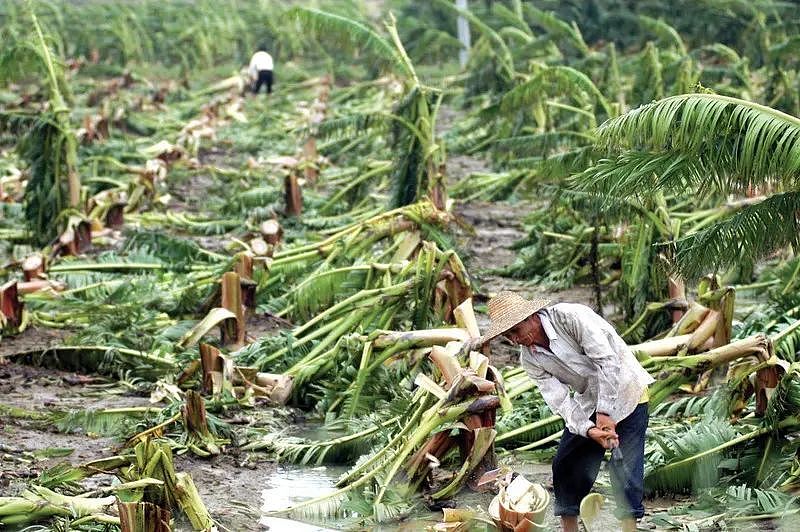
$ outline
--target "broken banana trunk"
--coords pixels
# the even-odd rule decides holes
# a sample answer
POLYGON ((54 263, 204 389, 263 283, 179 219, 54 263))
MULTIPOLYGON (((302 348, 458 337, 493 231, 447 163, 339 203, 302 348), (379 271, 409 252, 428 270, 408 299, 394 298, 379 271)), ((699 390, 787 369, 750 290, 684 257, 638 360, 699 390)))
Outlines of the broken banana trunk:
MULTIPOLYGON (((430 497, 435 500, 452 497, 466 484, 477 490, 477 481, 486 472, 496 468, 496 456, 494 450, 496 412, 501 400, 493 393, 497 392, 495 382, 485 379, 489 365, 486 357, 478 353, 471 354, 467 368, 462 366, 456 354, 462 348, 460 343, 452 343, 446 348, 434 346, 429 355, 446 383, 440 394, 431 389, 435 382, 427 383, 426 389, 438 396, 445 405, 463 401, 468 398, 475 398, 467 409, 459 415, 456 430, 439 432, 432 435, 409 460, 406 465, 406 473, 414 485, 427 477, 431 487, 435 484, 434 474, 449 451, 457 445, 462 465, 447 482, 430 493, 430 497)), ((493 370, 492 375, 500 374, 493 370)))
POLYGON ((117 505, 119 510, 121 532, 171 532, 170 524, 171 514, 169 510, 147 502, 126 502, 118 501, 117 505))

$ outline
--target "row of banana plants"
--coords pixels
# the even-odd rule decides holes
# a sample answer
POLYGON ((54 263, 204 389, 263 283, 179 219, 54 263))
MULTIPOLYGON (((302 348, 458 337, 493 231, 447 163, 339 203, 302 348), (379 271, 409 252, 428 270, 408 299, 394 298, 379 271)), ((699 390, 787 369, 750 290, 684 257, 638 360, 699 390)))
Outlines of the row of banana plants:
MULTIPOLYGON (((69 336, 62 346, 13 353, 16 360, 142 379, 163 405, 145 410, 61 412, 45 419, 65 431, 77 428, 117 435, 126 450, 106 463, 67 469, 56 483, 40 477, 21 497, 0 500, 0 523, 11 524, 77 515, 71 525, 109 522, 131 531, 141 522, 169 523, 171 511, 183 512, 197 530, 211 526, 186 480, 170 466, 172 453, 209 458, 236 447, 294 462, 348 464, 334 494, 283 511, 295 517, 386 521, 407 515, 423 503, 419 491, 435 502, 451 498, 496 464, 496 448, 518 453, 551 448, 563 430, 521 370, 496 368, 481 346, 470 298, 475 288, 450 239, 457 222, 445 189, 446 149, 493 157, 501 173, 466 178, 450 192, 470 199, 552 192, 559 217, 538 213, 529 242, 539 263, 514 271, 525 276, 549 271, 563 282, 617 283, 628 322, 623 333, 659 382, 653 391, 654 425, 647 452, 647 485, 656 494, 704 490, 725 478, 744 486, 739 492, 712 493, 712 502, 759 497, 760 507, 742 504, 743 512, 767 516, 793 509, 796 387, 796 260, 738 291, 770 290, 772 314, 734 323, 734 290, 714 277, 685 288, 699 273, 750 263, 794 239, 797 118, 742 98, 755 98, 753 77, 767 78, 777 94, 782 63, 761 62, 755 75, 732 48, 688 48, 677 31, 661 20, 639 20, 660 38, 635 52, 585 43, 578 27, 532 5, 496 3, 490 19, 459 12, 447 2, 436 3, 445 13, 465 15, 479 34, 468 75, 426 80, 404 43, 405 19, 373 27, 358 10, 279 9, 288 29, 304 27, 296 49, 333 41, 366 57, 368 80, 340 87, 342 68, 306 77, 300 68, 287 67, 283 90, 266 101, 243 98, 244 78, 211 74, 202 88, 185 65, 181 82, 144 76, 138 62, 178 62, 174 50, 199 50, 207 56, 180 58, 183 65, 247 57, 250 17, 220 19, 215 7, 201 1, 184 44, 142 37, 177 33, 135 6, 108 14, 104 3, 41 15, 35 4, 8 4, 3 27, 18 51, 36 50, 33 64, 45 69, 48 94, 19 89, 3 113, 4 143, 24 132, 14 154, 3 158, 3 228, 8 258, 2 290, 3 334, 18 335, 31 326, 64 329, 69 336), (323 442, 299 438, 293 427, 233 428, 224 418, 264 404, 299 408, 337 434, 323 442), (99 470, 118 472, 117 498, 65 497, 79 493, 74 483, 99 470), (436 132, 437 116, 446 101, 472 108, 443 140, 436 132), (669 98, 628 112, 628 105, 691 89, 698 80, 719 90, 669 98), (78 17, 105 19, 99 31, 70 36, 78 17), (492 87, 477 86, 487 67, 494 69, 492 87), (102 70, 102 63, 131 66, 131 72, 102 70), (263 320, 280 325, 280 333, 264 334, 263 320), (105 24, 133 33, 112 39, 105 24), (201 37, 214 30, 219 42, 204 44, 201 37), (18 28, 27 23, 35 29, 32 40, 18 28), (95 60, 93 48, 110 54, 95 60)), ((292 33, 270 21, 272 32, 292 33)))

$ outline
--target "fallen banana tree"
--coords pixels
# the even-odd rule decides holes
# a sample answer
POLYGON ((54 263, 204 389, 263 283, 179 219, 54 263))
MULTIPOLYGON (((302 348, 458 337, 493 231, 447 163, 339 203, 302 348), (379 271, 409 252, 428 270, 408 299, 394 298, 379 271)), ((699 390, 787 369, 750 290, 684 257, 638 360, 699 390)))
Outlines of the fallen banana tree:
MULTIPOLYGON (((449 498, 455 495, 464 484, 474 484, 480 474, 495 465, 493 448, 495 411, 501 406, 502 378, 497 370, 488 364, 488 359, 479 352, 466 353, 463 340, 470 338, 466 330, 455 329, 449 337, 444 336, 443 331, 421 331, 429 334, 406 333, 406 338, 418 347, 431 346, 428 355, 440 377, 435 380, 421 371, 416 378, 417 389, 409 399, 405 410, 398 418, 381 424, 381 430, 389 432, 388 440, 384 446, 360 458, 354 467, 339 479, 336 492, 276 513, 299 517, 337 513, 345 499, 361 492, 369 494, 374 518, 380 521, 397 516, 402 506, 397 503, 422 487, 432 500, 449 498), (434 473, 458 449, 455 472, 442 479, 434 473), (461 365, 466 355, 468 361, 466 367, 461 365), (448 348, 437 344, 448 343, 448 348)), ((281 447, 279 440, 272 438, 266 441, 256 441, 245 447, 251 449, 273 449, 286 456, 308 460, 318 457, 323 458, 330 447, 308 443, 291 442, 291 447, 281 447)), ((378 337, 375 343, 393 341, 392 334, 385 338, 378 337)))
MULTIPOLYGON (((387 361, 403 358, 403 363, 415 364, 419 358, 398 356, 420 342, 412 335, 396 337, 383 332, 407 321, 421 325, 453 319, 454 311, 470 294, 470 285, 459 259, 453 252, 442 252, 433 244, 423 243, 417 251, 415 260, 392 264, 388 266, 372 265, 366 268, 367 278, 374 272, 374 281, 368 279, 368 287, 338 301, 291 331, 289 336, 263 338, 235 353, 234 360, 239 363, 275 373, 275 369, 286 368, 282 373, 293 381, 293 396, 302 403, 317 402, 317 407, 348 416, 370 409, 370 402, 363 389, 369 385, 374 389, 387 381, 376 376, 386 376, 387 361)), ((389 386, 384 386, 386 394, 381 399, 388 401, 394 396, 389 386)))
MULTIPOLYGON (((372 447, 383 444, 384 428, 395 426, 402 419, 396 415, 387 420, 368 413, 378 410, 375 401, 385 402, 389 410, 396 410, 395 403, 405 404, 409 399, 404 389, 415 384, 429 387, 433 393, 442 394, 424 374, 437 370, 432 358, 442 362, 452 361, 456 345, 470 345, 480 334, 472 308, 471 299, 467 299, 453 311, 458 327, 410 331, 374 331, 371 341, 368 337, 358 338, 358 352, 361 357, 357 362, 358 370, 337 392, 328 412, 339 412, 338 422, 332 422, 328 415, 326 425, 330 430, 341 431, 344 425, 344 435, 325 441, 314 441, 279 433, 255 434, 246 447, 253 450, 268 450, 274 452, 283 460, 306 463, 346 463, 372 447), (376 381, 382 381, 384 376, 389 377, 385 390, 376 386, 376 381), (351 406, 365 400, 365 408, 355 409, 351 406), (442 346, 448 346, 451 352, 443 353, 442 346)), ((496 390, 504 412, 511 411, 511 400, 531 390, 535 385, 525 374, 512 370, 503 377, 496 370, 492 369, 496 390)), ((488 371, 489 361, 482 353, 472 352, 468 359, 482 371, 488 371)), ((458 372, 453 365, 450 372, 458 372)))
POLYGON ((104 524, 119 524, 119 518, 113 515, 113 510, 117 500, 115 496, 97 497, 84 495, 72 496, 64 495, 42 486, 30 485, 21 495, 14 497, 0 497, 0 525, 11 527, 40 522, 59 516, 75 518, 72 522, 73 526, 90 523, 104 524))
MULTIPOLYGON (((230 442, 231 429, 223 420, 207 411, 206 402, 200 394, 192 390, 183 393, 175 386, 161 381, 150 398, 154 401, 165 396, 171 400, 165 408, 156 406, 75 410, 63 412, 52 412, 42 416, 34 412, 20 412, 20 415, 52 424, 54 428, 66 433, 83 432, 113 437, 124 443, 123 447, 132 447, 149 438, 158 438, 160 443, 167 443, 177 456, 189 452, 198 457, 205 458, 220 454, 230 442)), ((235 406, 236 402, 230 401, 231 406, 235 406)))
POLYGON ((69 526, 92 525, 117 525, 124 532, 140 532, 146 524, 148 530, 167 531, 172 530, 171 517, 180 513, 186 516, 193 530, 209 530, 214 524, 190 476, 186 473, 176 473, 170 448, 166 443, 144 439, 129 454, 109 457, 87 463, 77 468, 62 465, 47 471, 39 478, 50 486, 32 484, 18 497, 0 497, 0 524, 12 526, 44 522, 56 517, 70 518, 69 526), (113 472, 121 482, 107 487, 102 487, 80 495, 65 495, 55 490, 62 488, 69 489, 69 485, 95 474, 113 472))
MULTIPOLYGON (((450 222, 451 214, 434 208, 428 201, 415 204, 372 216, 337 229, 318 242, 283 247, 274 251, 268 264, 269 277, 259 288, 259 301, 270 298, 269 308, 277 315, 297 319, 308 320, 334 300, 334 296, 345 297, 358 289, 380 284, 380 276, 405 260, 413 260, 422 248, 425 240, 433 242, 441 249, 450 248, 439 230, 450 222)), ((455 274, 463 276, 463 266, 455 274)))
POLYGON ((8 354, 7 357, 18 361, 46 367, 51 366, 58 367, 66 370, 83 371, 92 371, 102 374, 112 374, 120 369, 134 372, 142 376, 155 380, 164 375, 175 371, 177 367, 173 361, 138 350, 109 345, 88 345, 72 346, 62 345, 50 348, 44 346, 8 354))
POLYGON ((740 466, 737 462, 753 456, 755 467, 745 475, 749 484, 762 489, 778 489, 796 493, 795 470, 788 466, 794 455, 796 434, 800 428, 800 419, 796 416, 800 402, 800 366, 796 363, 788 367, 784 375, 772 390, 762 417, 742 419, 734 423, 727 419, 727 411, 723 411, 723 418, 707 417, 688 429, 681 427, 678 431, 667 429, 656 433, 655 442, 648 446, 645 481, 647 489, 656 493, 685 493, 714 487, 729 470, 737 471, 740 466), (728 456, 737 463, 725 467, 722 462, 728 456))

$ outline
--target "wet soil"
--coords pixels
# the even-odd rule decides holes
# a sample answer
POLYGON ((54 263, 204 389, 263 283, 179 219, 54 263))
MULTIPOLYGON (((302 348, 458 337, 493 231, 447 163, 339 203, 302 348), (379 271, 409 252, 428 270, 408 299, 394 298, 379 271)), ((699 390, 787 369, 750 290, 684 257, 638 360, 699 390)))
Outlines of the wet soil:
POLYGON ((170 192, 172 199, 169 205, 169 211, 184 213, 188 215, 203 213, 208 199, 208 192, 218 185, 210 174, 202 173, 192 173, 192 174, 186 178, 170 186, 170 192))
POLYGON ((124 393, 119 387, 105 379, 49 369, 38 368, 14 363, 0 364, 0 395, 3 399, 0 409, 0 451, 6 454, 0 464, 0 495, 9 495, 19 488, 18 481, 35 477, 44 470, 63 461, 76 465, 113 454, 118 443, 115 439, 79 431, 69 434, 56 431, 51 416, 57 412, 81 410, 88 408, 115 408, 141 406, 151 406, 146 398, 124 393), (58 456, 49 456, 52 452, 58 456))
MULTIPOLYGON (((67 462, 74 466, 116 454, 124 444, 117 439, 84 432, 80 429, 68 434, 56 430, 49 416, 55 412, 74 411, 89 408, 160 407, 150 402, 149 397, 107 379, 50 369, 43 369, 10 362, 0 365, 0 395, 3 399, 0 409, 0 496, 14 495, 24 488, 25 482, 35 478, 43 471, 61 462, 67 462)), ((258 523, 262 501, 261 491, 277 467, 262 454, 238 452, 232 448, 224 454, 210 459, 202 459, 189 455, 174 456, 176 471, 189 473, 208 508, 223 530, 264 530, 258 523)), ((111 484, 111 475, 98 475, 82 481, 86 491, 111 484)))
POLYGON ((0 357, 9 356, 24 353, 43 351, 49 348, 59 345, 63 339, 67 335, 67 331, 59 329, 52 329, 30 326, 19 335, 2 337, 0 340, 0 357))
POLYGON ((190 474, 203 500, 212 516, 222 529, 237 531, 257 531, 265 529, 259 522, 262 503, 262 491, 276 473, 277 465, 258 453, 237 453, 227 452, 212 459, 203 459, 187 455, 177 457, 175 461, 176 469, 190 474))
MULTIPOLYGON (((112 438, 82 433, 65 434, 56 431, 47 415, 55 411, 140 406, 152 406, 148 397, 117 383, 71 373, 23 366, 12 362, 0 366, 0 394, 3 398, 0 416, 0 496, 15 493, 25 480, 36 476, 44 469, 64 460, 74 465, 114 454, 122 443, 112 438), (47 457, 42 454, 45 449, 72 449, 65 457, 47 457)), ((241 452, 232 447, 224 454, 208 460, 186 455, 175 457, 176 470, 190 473, 203 500, 222 529, 233 530, 301 530, 302 525, 280 521, 259 521, 262 506, 281 492, 303 497, 315 496, 313 485, 328 489, 335 479, 334 470, 307 467, 295 470, 301 479, 323 479, 310 483, 286 483, 293 477, 262 454, 241 452)), ((476 302, 480 327, 487 327, 484 303, 500 290, 514 290, 527 297, 547 297, 553 300, 592 303, 591 289, 582 287, 555 293, 546 293, 538 286, 492 274, 488 270, 511 264, 516 256, 511 246, 525 235, 523 218, 535 206, 525 202, 510 203, 468 202, 456 205, 455 210, 475 231, 461 235, 459 244, 476 285, 476 302)), ((63 338, 64 332, 32 328, 16 338, 4 338, 0 344, 0 356, 43 349, 56 344, 63 338)), ((213 183, 209 176, 198 176, 175 187, 176 202, 171 208, 188 212, 199 212, 213 183)), ((549 486, 551 481, 550 465, 508 456, 501 459, 533 481, 549 486)), ((448 160, 450 179, 460 179, 473 172, 488 171, 488 164, 479 158, 457 155, 448 160)), ((421 530, 437 521, 441 513, 423 512, 407 522, 379 528, 383 530, 421 530)), ((493 363, 499 367, 517 364, 517 350, 497 340, 493 347, 493 363)), ((269 334, 282 324, 268 316, 252 318, 248 330, 254 336, 269 334)), ((457 504, 486 508, 492 495, 463 493, 457 504)), ((609 511, 604 513, 602 530, 617 529, 609 511)), ((207 237, 202 245, 214 249, 225 237, 207 237)), ((86 486, 107 485, 111 477, 94 477, 86 486)), ((441 128, 458 116, 443 108, 441 128)), ((210 151, 201 155, 208 160, 221 156, 210 151)))

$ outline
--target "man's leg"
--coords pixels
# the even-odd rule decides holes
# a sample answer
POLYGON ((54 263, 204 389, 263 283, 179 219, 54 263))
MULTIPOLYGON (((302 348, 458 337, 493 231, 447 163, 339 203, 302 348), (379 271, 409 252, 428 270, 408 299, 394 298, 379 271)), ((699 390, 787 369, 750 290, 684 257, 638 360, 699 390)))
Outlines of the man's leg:
POLYGON ((571 516, 561 515, 561 528, 562 532, 579 532, 578 520, 578 516, 571 516))
POLYGON ((269 93, 271 89, 271 71, 265 70, 258 70, 258 76, 257 85, 255 91, 257 94, 260 89, 262 85, 266 85, 269 93))
POLYGON ((612 460, 612 473, 611 478, 617 504, 616 516, 623 521, 627 528, 635 531, 635 520, 640 519, 644 514, 643 498, 644 492, 644 455, 645 433, 649 422, 648 403, 642 403, 626 418, 618 423, 616 430, 619 436, 620 448, 623 457, 622 464, 616 464, 612 460), (630 528, 632 520, 634 527, 630 528))
POLYGON ((262 84, 262 79, 261 72, 258 72, 258 73, 254 82, 253 81, 252 92, 257 95, 259 91, 262 84))
POLYGON ((597 476, 605 450, 598 444, 591 439, 573 434, 565 429, 560 442, 558 450, 553 462, 553 480, 555 500, 554 509, 555 515, 561 517, 562 529, 566 532, 577 531, 577 518, 579 514, 580 502, 591 490, 597 476))

